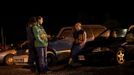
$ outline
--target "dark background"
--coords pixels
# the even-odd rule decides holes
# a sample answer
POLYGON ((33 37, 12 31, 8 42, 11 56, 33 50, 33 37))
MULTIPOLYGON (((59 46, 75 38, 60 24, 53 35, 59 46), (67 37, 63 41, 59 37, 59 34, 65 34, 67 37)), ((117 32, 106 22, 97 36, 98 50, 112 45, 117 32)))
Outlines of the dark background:
POLYGON ((44 5, 47 4, 47 3, 35 5, 29 5, 27 4, 28 7, 24 6, 26 5, 22 3, 23 6, 22 6, 18 8, 13 8, 16 7, 17 7, 17 5, 9 9, 10 5, 9 6, 2 9, 0 17, 0 26, 3 27, 4 31, 4 35, 6 38, 6 42, 9 43, 14 43, 18 41, 25 40, 26 40, 26 25, 29 18, 33 16, 42 16, 44 19, 44 27, 47 33, 52 35, 52 34, 56 35, 61 28, 67 26, 71 26, 78 21, 80 21, 84 24, 104 24, 107 20, 111 19, 116 21, 118 22, 117 25, 119 27, 127 27, 133 24, 134 24, 134 18, 133 5, 130 4, 129 6, 125 4, 118 3, 112 4, 109 3, 111 2, 101 4, 101 3, 98 2, 94 4, 90 3, 82 4, 73 3, 71 5, 70 3, 64 4, 65 3, 58 5, 60 4, 52 3, 54 4, 44 5))

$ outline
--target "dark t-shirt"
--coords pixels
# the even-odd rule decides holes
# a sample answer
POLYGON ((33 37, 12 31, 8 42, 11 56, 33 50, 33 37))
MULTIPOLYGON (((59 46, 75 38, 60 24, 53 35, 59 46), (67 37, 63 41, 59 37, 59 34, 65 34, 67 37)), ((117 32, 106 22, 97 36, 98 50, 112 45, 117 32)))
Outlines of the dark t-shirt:
POLYGON ((32 28, 33 27, 29 25, 29 27, 28 25, 26 29, 27 31, 27 40, 30 42, 28 43, 32 43, 33 45, 34 40, 34 36, 32 28))
POLYGON ((74 31, 73 35, 74 41, 75 39, 74 43, 79 44, 81 40, 82 42, 84 40, 83 35, 85 31, 84 30, 80 30, 78 31, 74 31), (79 41, 79 42, 78 43, 78 41, 79 41))

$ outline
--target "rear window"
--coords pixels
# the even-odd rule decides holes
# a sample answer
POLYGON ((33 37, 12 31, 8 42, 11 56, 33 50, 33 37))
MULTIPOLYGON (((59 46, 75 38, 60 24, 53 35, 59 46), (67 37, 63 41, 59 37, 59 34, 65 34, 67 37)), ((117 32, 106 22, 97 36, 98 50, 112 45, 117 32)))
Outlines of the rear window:
POLYGON ((95 37, 95 38, 101 34, 102 33, 103 33, 102 35, 100 36, 107 37, 108 37, 110 33, 111 32, 107 31, 105 33, 102 32, 106 31, 104 30, 107 30, 107 28, 103 26, 99 25, 86 25, 82 27, 85 31, 86 30, 88 38, 92 38, 95 37))
POLYGON ((59 37, 64 37, 62 36, 67 37, 73 37, 73 36, 72 32, 73 33, 72 29, 64 29, 60 35, 59 37))
MULTIPOLYGON (((83 25, 82 28, 83 29, 86 31, 87 35, 87 39, 89 39, 93 40, 94 38, 95 37, 96 37, 107 29, 106 27, 99 25, 83 25)), ((63 30, 58 37, 66 37, 73 38, 73 28, 67 28, 63 30)), ((109 35, 109 31, 108 31, 103 34, 102 35, 102 36, 107 37, 109 35)))
POLYGON ((95 37, 99 36, 99 34, 100 34, 104 31, 106 30, 102 28, 93 28, 92 31, 95 37))

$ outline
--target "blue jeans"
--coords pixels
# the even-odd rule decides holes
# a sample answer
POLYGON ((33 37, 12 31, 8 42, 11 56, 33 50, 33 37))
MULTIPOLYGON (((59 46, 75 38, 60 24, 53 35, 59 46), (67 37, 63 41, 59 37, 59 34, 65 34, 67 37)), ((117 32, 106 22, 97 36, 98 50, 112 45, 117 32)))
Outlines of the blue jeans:
POLYGON ((28 63, 30 66, 31 71, 34 71, 38 70, 38 62, 37 53, 35 47, 33 45, 29 45, 29 54, 28 63), (35 61, 36 65, 34 63, 35 61))
POLYGON ((76 59, 78 58, 76 58, 78 53, 80 52, 83 47, 80 46, 80 44, 73 44, 72 48, 71 49, 71 57, 73 60, 74 61, 76 59))
POLYGON ((38 47, 36 48, 37 52, 38 59, 39 65, 39 72, 46 72, 48 69, 47 56, 47 47, 38 47))

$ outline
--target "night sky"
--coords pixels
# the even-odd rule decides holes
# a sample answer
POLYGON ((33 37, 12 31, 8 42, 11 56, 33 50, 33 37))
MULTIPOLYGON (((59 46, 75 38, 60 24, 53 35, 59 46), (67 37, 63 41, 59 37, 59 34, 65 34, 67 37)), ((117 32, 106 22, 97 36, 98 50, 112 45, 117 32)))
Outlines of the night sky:
POLYGON ((102 24, 107 20, 105 19, 110 18, 118 21, 122 27, 127 27, 132 24, 134 24, 134 14, 133 10, 125 8, 126 7, 121 7, 115 8, 117 7, 112 8, 112 6, 107 8, 105 7, 99 7, 91 8, 93 7, 92 5, 88 6, 87 4, 86 8, 80 8, 76 6, 72 8, 73 7, 64 7, 59 9, 57 6, 57 8, 51 7, 47 8, 47 9, 42 6, 41 7, 43 8, 32 7, 32 9, 28 9, 27 7, 27 10, 15 9, 15 12, 14 9, 12 13, 12 11, 6 11, 6 13, 9 12, 11 13, 7 15, 5 13, 4 15, 0 15, 0 22, 1 22, 0 26, 3 27, 4 31, 4 36, 5 34, 7 43, 12 43, 23 40, 26 40, 26 25, 29 18, 33 16, 41 16, 45 19, 43 24, 45 29, 47 33, 52 35, 53 34, 57 34, 60 29, 61 28, 65 26, 70 26, 74 25, 75 22, 80 21, 84 24, 102 24), (34 11, 37 10, 39 11, 34 11), (23 12, 25 13, 20 13, 23 12))

